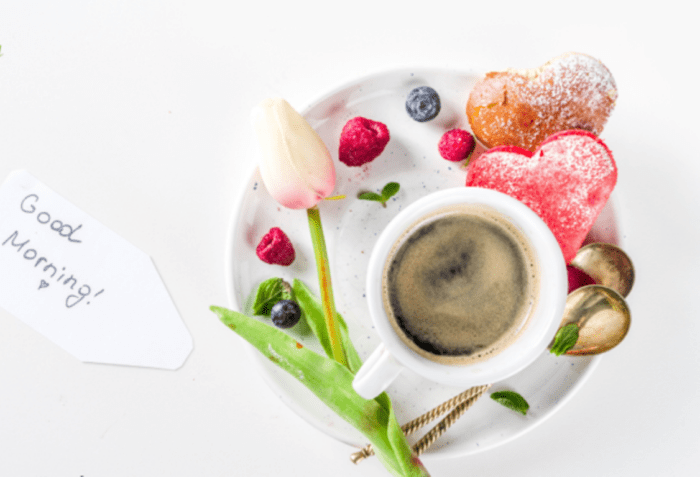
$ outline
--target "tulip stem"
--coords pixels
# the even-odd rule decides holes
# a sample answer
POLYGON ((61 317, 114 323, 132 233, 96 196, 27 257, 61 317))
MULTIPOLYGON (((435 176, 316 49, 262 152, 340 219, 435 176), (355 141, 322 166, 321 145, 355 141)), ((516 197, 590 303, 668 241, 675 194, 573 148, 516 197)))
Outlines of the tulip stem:
POLYGON ((317 268, 320 292, 326 324, 328 330, 333 358, 342 365, 348 366, 347 359, 343 348, 337 323, 335 306, 332 289, 329 263, 324 235, 321 222, 320 211, 315 205, 314 207, 307 209, 307 213, 317 268))

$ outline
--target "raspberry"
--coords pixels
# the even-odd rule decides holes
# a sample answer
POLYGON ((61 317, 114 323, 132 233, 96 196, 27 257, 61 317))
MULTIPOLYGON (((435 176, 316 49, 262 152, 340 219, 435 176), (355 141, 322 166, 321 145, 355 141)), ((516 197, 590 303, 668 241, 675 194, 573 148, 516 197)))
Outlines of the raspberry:
POLYGON ((292 243, 284 232, 279 228, 273 227, 261 240, 256 249, 257 256, 264 262, 270 264, 276 264, 286 266, 290 265, 295 260, 295 252, 292 243))
POLYGON ((595 284, 595 281, 588 275, 584 272, 572 266, 568 265, 567 264, 568 283, 568 294, 575 290, 583 286, 595 284))
POLYGON ((461 161, 469 157, 475 148, 475 140, 470 132, 460 129, 453 129, 443 134, 438 144, 438 149, 441 156, 448 161, 457 162, 461 161))
POLYGON ((382 153, 390 138, 388 128, 383 123, 375 121, 362 117, 356 117, 349 120, 342 129, 339 146, 339 160, 348 166, 356 167, 372 161, 382 153))

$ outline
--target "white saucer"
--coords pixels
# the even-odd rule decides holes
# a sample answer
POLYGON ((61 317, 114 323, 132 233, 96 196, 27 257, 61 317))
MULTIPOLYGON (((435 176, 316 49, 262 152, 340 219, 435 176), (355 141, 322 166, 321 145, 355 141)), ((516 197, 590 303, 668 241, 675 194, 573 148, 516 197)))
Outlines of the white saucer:
MULTIPOLYGON (((372 247, 380 231, 401 208, 430 192, 464 184, 466 172, 457 164, 442 160, 437 151, 438 140, 445 131, 457 127, 470 130, 464 110, 470 89, 481 76, 478 72, 429 69, 412 69, 386 72, 355 81, 324 96, 302 113, 321 136, 336 161, 337 182, 334 194, 347 194, 344 200, 322 202, 319 206, 329 252, 332 280, 337 309, 348 323, 353 342, 364 360, 377 345, 378 338, 372 327, 365 299, 365 271, 372 247), (351 168, 337 161, 340 131, 347 121, 357 115, 386 123, 392 137, 385 150, 375 161, 360 168, 351 168), (441 113, 432 121, 420 123, 409 118, 404 106, 407 93, 415 86, 429 85, 439 93, 442 105, 441 113), (389 181, 399 182, 402 190, 383 208, 380 204, 356 199, 359 190, 378 190, 389 181)), ((242 188, 228 236, 226 270, 230 307, 241 311, 247 297, 262 280, 278 276, 290 281, 297 277, 318 292, 318 286, 314 258, 305 211, 285 209, 275 202, 266 191, 258 171, 254 169, 242 188), (295 246, 297 258, 289 268, 265 264, 255 256, 255 247, 265 233, 274 226, 283 229, 295 246)), ((484 396, 422 456, 427 459, 462 456, 495 447, 524 434, 549 417, 573 395, 595 368, 601 358, 557 357, 545 351, 534 363, 516 376, 494 385, 491 391, 508 389, 519 392, 531 405, 526 417, 511 411, 484 396)), ((367 443, 360 433, 339 418, 302 385, 251 349, 251 356, 274 393, 305 420, 336 439, 360 447, 367 443)), ((435 384, 405 371, 389 390, 400 423, 405 423, 464 390, 435 384)), ((617 243, 620 236, 611 200, 589 235, 591 240, 617 243)), ((300 337, 302 343, 320 351, 312 337, 300 337)))

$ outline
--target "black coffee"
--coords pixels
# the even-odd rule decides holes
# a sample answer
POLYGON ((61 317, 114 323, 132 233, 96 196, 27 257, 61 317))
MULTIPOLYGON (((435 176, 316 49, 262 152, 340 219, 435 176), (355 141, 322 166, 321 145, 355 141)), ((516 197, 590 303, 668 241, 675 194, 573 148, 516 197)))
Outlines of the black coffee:
POLYGON ((535 267, 527 241, 517 229, 495 212, 478 206, 460 206, 444 210, 421 220, 407 231, 395 244, 384 271, 384 303, 396 331, 411 348, 431 359, 455 364, 476 361, 498 352, 508 346, 515 338, 525 322, 534 299, 536 286, 535 267))

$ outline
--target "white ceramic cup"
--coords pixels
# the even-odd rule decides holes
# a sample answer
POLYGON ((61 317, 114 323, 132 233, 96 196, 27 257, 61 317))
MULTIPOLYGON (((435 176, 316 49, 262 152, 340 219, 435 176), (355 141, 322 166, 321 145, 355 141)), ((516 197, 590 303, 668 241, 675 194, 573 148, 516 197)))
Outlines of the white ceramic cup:
POLYGON ((400 212, 382 232, 370 256, 366 286, 369 310, 381 343, 365 362, 354 378, 353 387, 360 396, 370 399, 381 393, 395 380, 403 369, 407 368, 427 379, 435 382, 464 388, 497 382, 520 372, 544 352, 556 333, 563 313, 568 287, 566 267, 560 247, 549 228, 532 210, 514 198, 492 190, 470 187, 460 187, 440 191, 421 198, 400 212), (535 300, 526 323, 511 344, 486 359, 468 364, 443 364, 424 357, 410 348, 397 334, 385 309, 383 294, 383 277, 385 266, 395 244, 417 221, 442 209, 462 205, 475 204, 490 209, 514 226, 529 243, 539 276, 535 300))

